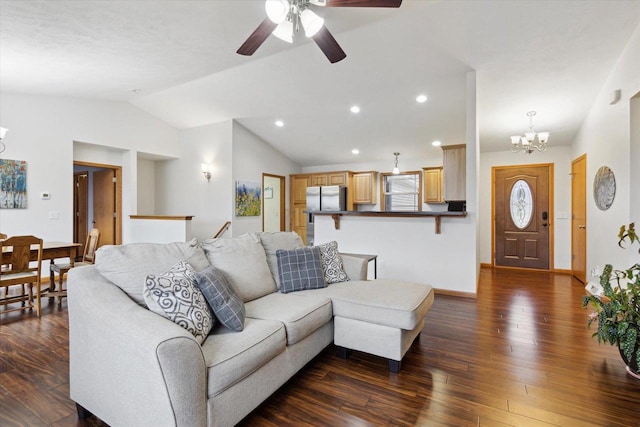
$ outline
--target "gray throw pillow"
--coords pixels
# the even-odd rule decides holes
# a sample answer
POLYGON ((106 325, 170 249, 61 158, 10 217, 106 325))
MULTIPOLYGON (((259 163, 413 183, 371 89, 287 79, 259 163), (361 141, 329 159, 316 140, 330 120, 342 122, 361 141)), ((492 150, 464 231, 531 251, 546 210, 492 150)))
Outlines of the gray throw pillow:
POLYGON ((280 284, 280 292, 285 293, 309 289, 314 289, 323 288, 327 286, 325 282, 321 262, 320 249, 316 247, 309 248, 305 247, 291 250, 277 250, 276 252, 280 284))
POLYGON ((336 241, 331 241, 331 242, 316 246, 321 250, 321 258, 324 277, 327 284, 349 281, 350 280, 344 269, 342 259, 338 251, 338 245, 336 241))
POLYGON ((205 299, 196 282, 196 273, 186 261, 180 261, 166 272, 156 275, 148 275, 146 279, 143 293, 144 299, 150 310, 168 319, 181 326, 193 334, 197 341, 201 344, 205 339, 214 325, 215 320, 205 299))
POLYGON ((217 319, 226 327, 232 331, 239 332, 243 330, 245 318, 245 307, 243 301, 236 293, 223 272, 215 267, 212 266, 196 274, 198 286, 204 295, 212 310, 217 319))

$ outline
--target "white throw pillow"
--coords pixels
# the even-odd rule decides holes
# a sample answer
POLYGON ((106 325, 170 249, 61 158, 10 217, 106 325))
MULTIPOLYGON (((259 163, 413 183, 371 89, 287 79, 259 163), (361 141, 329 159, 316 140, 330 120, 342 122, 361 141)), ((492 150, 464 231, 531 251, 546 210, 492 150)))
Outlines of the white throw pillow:
POLYGON ((229 239, 222 238, 209 240, 202 242, 202 246, 211 265, 221 270, 230 282, 236 292, 245 303, 276 291, 275 283, 266 260, 266 255, 259 238, 254 232, 229 239))
POLYGON ((343 262, 338 250, 338 245, 336 241, 334 241, 316 246, 320 248, 322 265, 325 281, 328 284, 343 282, 350 280, 345 271, 344 272, 343 262))
POLYGON ((167 271, 158 275, 148 275, 145 282, 143 296, 150 310, 172 321, 192 333, 200 344, 205 340, 215 322, 212 312, 205 298, 197 284, 196 273, 186 261, 180 261, 167 271))

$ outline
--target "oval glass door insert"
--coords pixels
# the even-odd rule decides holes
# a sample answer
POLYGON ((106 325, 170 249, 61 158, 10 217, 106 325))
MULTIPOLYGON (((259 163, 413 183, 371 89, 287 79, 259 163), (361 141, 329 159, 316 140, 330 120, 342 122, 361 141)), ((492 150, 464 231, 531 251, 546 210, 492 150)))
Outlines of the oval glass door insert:
POLYGON ((521 230, 526 228, 531 222, 533 211, 533 197, 531 189, 527 182, 523 180, 518 180, 512 188, 510 198, 510 211, 511 217, 515 225, 521 230))

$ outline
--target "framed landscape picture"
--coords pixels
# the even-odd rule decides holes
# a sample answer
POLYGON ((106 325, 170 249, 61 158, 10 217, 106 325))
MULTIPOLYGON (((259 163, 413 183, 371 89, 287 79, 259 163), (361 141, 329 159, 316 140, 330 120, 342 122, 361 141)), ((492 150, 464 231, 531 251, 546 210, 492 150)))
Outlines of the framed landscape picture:
POLYGON ((27 176, 27 162, 19 160, 0 159, 0 209, 27 209, 27 186, 26 182, 27 176))
POLYGON ((261 184, 257 182, 245 181, 238 180, 236 184, 235 211, 235 216, 261 216, 261 184))

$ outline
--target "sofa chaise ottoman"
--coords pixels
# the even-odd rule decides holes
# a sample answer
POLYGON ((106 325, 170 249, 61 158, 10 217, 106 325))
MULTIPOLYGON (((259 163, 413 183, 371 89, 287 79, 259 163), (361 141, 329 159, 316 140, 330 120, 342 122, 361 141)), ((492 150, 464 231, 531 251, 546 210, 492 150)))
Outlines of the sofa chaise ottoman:
POLYGON ((285 293, 278 272, 278 251, 294 251, 303 245, 296 233, 276 233, 253 233, 229 239, 166 244, 135 244, 103 247, 97 253, 95 265, 73 269, 69 272, 70 396, 77 404, 80 418, 93 413, 111 426, 232 426, 240 421, 332 342, 343 348, 362 351, 388 358, 390 369, 397 373, 402 358, 424 325, 424 317, 434 299, 430 286, 382 279, 366 281, 366 261, 356 257, 339 257, 344 275, 350 281, 334 283, 322 288, 285 293), (188 263, 196 273, 214 269, 224 273, 243 305, 244 319, 241 331, 234 332, 218 322, 206 336, 199 338, 184 327, 151 311, 142 285, 152 275, 161 275, 177 263, 188 263))

